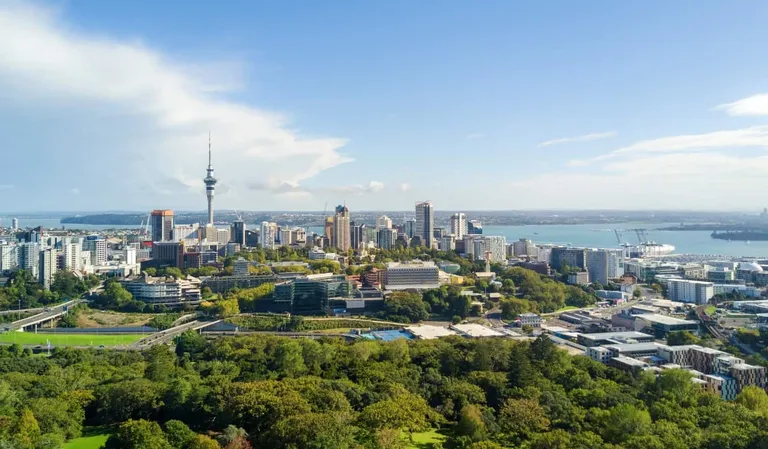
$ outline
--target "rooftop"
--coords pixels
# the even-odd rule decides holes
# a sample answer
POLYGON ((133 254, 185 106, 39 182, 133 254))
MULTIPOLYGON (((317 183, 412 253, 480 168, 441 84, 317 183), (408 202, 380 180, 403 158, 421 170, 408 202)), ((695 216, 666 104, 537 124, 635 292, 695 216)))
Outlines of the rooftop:
POLYGON ((604 346, 607 348, 615 350, 620 353, 629 352, 644 352, 653 351, 657 350, 659 346, 657 343, 650 342, 648 343, 642 343, 620 344, 615 344, 604 346))
POLYGON ((503 336, 504 334, 493 329, 477 324, 469 323, 467 324, 457 324, 452 326, 452 330, 453 329, 457 331, 470 337, 490 337, 503 336))
POLYGON ((622 356, 617 356, 619 357, 615 357, 611 360, 621 363, 625 365, 632 366, 643 367, 647 366, 647 363, 641 361, 630 357, 622 356))
POLYGON ((648 321, 652 323, 657 323, 667 325, 681 325, 686 324, 695 325, 698 323, 694 321, 680 319, 663 315, 655 314, 643 314, 636 317, 648 321))
POLYGON ((627 339, 637 339, 641 338, 643 339, 654 338, 651 335, 635 331, 627 331, 625 332, 614 332, 596 333, 578 334, 583 338, 591 340, 605 340, 618 338, 627 339))
POLYGON ((418 326, 411 326, 404 328, 411 334, 420 339, 429 340, 452 335, 456 335, 456 332, 450 329, 441 326, 423 325, 418 326))

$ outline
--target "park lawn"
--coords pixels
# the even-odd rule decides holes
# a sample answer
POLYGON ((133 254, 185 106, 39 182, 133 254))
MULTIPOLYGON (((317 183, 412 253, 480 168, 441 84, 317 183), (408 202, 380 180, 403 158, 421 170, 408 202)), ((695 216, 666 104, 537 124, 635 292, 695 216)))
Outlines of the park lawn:
POLYGON ((580 307, 572 306, 566 306, 562 308, 555 311, 555 313, 559 312, 563 312, 571 310, 577 309, 580 307))
POLYGON ((44 333, 22 332, 11 331, 0 334, 0 343, 16 343, 24 345, 47 345, 47 341, 50 341, 51 345, 72 346, 110 346, 130 344, 142 338, 142 334, 115 335, 103 334, 75 334, 53 333, 44 333))
POLYGON ((82 437, 71 440, 69 442, 65 443, 62 449, 100 449, 104 445, 111 434, 105 433, 103 434, 96 434, 82 437))
MULTIPOLYGON (((411 449, 427 449, 432 447, 432 443, 440 443, 444 444, 447 440, 447 436, 441 433, 439 429, 434 429, 426 432, 412 433, 412 441, 408 447, 411 449)), ((406 439, 408 434, 403 434, 406 439)))
POLYGON ((705 312, 708 316, 713 317, 716 312, 716 308, 714 305, 710 305, 705 308, 705 312))

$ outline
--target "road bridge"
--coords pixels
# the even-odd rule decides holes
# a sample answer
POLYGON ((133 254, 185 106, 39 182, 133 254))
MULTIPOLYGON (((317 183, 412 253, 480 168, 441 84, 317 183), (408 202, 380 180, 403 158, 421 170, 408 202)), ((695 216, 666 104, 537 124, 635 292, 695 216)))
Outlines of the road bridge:
POLYGON ((166 344, 172 342, 174 338, 189 330, 197 331, 221 322, 223 320, 219 319, 217 320, 207 321, 195 320, 152 334, 132 344, 131 347, 136 348, 143 348, 149 346, 160 344, 166 344))
POLYGON ((40 313, 34 315, 20 320, 15 321, 5 326, 5 330, 16 331, 23 331, 39 327, 40 324, 55 320, 64 315, 68 312, 69 308, 73 307, 80 303, 85 302, 85 299, 79 298, 45 309, 40 313))

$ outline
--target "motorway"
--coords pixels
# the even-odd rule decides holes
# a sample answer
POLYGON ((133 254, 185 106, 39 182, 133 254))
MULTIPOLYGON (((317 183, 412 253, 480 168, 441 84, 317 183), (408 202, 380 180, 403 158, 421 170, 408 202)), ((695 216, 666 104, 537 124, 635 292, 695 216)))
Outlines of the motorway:
POLYGON ((85 299, 79 298, 49 308, 40 313, 27 318, 22 319, 9 324, 4 325, 4 330, 22 330, 25 328, 49 321, 67 313, 67 309, 85 301, 85 299))
POLYGON ((140 348, 154 345, 171 343, 176 336, 180 335, 184 332, 190 330, 199 330, 218 323, 222 321, 220 318, 219 320, 207 321, 194 320, 150 335, 130 345, 134 348, 140 348))

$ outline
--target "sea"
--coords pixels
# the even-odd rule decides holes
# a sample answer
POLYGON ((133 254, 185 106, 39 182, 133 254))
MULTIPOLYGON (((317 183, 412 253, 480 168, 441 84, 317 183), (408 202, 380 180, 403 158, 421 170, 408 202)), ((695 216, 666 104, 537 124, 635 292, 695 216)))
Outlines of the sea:
MULTIPOLYGON (((622 243, 637 244, 638 240, 633 229, 645 229, 649 239, 656 242, 675 246, 675 254, 711 255, 716 256, 768 258, 768 241, 754 241, 750 242, 713 239, 710 231, 666 231, 658 229, 678 225, 680 223, 656 223, 629 222, 609 226, 597 224, 569 225, 484 226, 483 234, 504 236, 508 244, 521 238, 528 238, 535 243, 544 244, 548 243, 581 247, 590 247, 613 248, 619 246, 614 229, 619 232, 622 243)), ((140 225, 124 226, 70 224, 61 224, 59 218, 19 218, 19 226, 23 228, 39 226, 49 229, 70 229, 99 230, 113 228, 138 228, 140 225)), ((0 217, 0 225, 9 226, 12 217, 0 217)), ((321 228, 311 227, 309 231, 322 232, 321 228)))

